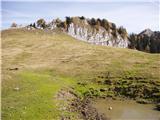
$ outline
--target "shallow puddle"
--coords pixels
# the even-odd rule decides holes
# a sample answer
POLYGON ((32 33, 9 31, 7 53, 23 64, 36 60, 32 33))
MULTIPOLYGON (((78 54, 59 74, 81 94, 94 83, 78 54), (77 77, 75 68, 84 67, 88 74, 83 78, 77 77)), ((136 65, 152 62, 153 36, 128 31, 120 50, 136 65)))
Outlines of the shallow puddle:
POLYGON ((95 107, 99 113, 103 113, 106 116, 112 120, 160 120, 160 111, 155 110, 155 105, 151 104, 141 104, 134 102, 136 101, 128 100, 123 101, 117 100, 113 100, 97 99, 99 100, 95 100, 92 104, 94 108, 95 107))

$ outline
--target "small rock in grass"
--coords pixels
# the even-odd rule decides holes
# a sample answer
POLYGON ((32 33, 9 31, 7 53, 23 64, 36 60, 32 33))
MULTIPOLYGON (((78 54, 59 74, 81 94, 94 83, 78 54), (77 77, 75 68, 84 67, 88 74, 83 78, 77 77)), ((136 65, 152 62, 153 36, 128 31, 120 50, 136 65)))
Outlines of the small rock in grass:
POLYGON ((100 91, 103 92, 109 90, 106 88, 101 88, 100 91))
POLYGON ((10 108, 13 109, 15 108, 11 106, 10 108))
POLYGON ((14 88, 15 91, 19 91, 20 89, 21 88, 18 87, 14 88))
POLYGON ((111 106, 107 109, 112 110, 113 108, 111 106))
POLYGON ((16 67, 14 68, 9 68, 7 69, 11 71, 12 70, 16 70, 20 69, 16 67))

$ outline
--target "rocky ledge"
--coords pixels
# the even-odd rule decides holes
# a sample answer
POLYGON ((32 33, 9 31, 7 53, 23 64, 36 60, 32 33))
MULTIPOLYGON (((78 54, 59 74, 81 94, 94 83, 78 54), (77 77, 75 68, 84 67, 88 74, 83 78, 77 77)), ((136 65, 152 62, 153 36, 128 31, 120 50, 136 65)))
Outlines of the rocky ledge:
POLYGON ((149 29, 147 29, 138 34, 128 34, 126 29, 123 26, 117 27, 116 24, 104 19, 97 18, 99 19, 91 18, 91 19, 83 17, 68 17, 63 21, 57 18, 52 21, 48 23, 43 19, 40 19, 36 22, 25 27, 29 30, 40 29, 45 29, 52 30, 59 29, 71 36, 79 40, 84 40, 82 41, 88 42, 92 44, 107 46, 123 48, 129 48, 152 53, 160 53, 160 32, 158 31, 152 31, 149 29))

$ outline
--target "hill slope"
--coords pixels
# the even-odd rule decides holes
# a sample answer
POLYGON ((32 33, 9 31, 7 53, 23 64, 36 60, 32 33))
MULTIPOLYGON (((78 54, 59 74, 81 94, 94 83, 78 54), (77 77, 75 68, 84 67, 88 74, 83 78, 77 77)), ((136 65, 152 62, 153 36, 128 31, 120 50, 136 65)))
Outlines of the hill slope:
POLYGON ((160 87, 159 70, 160 60, 159 62, 160 55, 156 54, 150 54, 128 49, 120 48, 116 48, 92 45, 75 39, 57 30, 53 31, 41 30, 33 30, 29 31, 24 29, 12 29, 8 30, 2 31, 2 75, 3 73, 2 82, 2 118, 6 120, 15 119, 32 119, 36 120, 47 119, 55 119, 59 120, 62 116, 71 116, 71 118, 76 119, 77 113, 70 113, 64 108, 67 104, 65 100, 57 100, 57 95, 60 90, 71 90, 78 96, 83 98, 85 96, 101 96, 105 97, 109 96, 113 97, 118 96, 124 96, 130 98, 135 98, 138 100, 143 99, 151 101, 160 101, 160 87))

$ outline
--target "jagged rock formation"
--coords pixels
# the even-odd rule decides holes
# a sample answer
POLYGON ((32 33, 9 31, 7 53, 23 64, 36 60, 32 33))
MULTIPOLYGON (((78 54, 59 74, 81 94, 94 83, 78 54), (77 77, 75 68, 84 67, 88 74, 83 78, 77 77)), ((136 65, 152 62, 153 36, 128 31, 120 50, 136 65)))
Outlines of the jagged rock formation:
POLYGON ((115 27, 113 30, 112 25, 112 23, 109 24, 109 28, 107 31, 103 26, 99 25, 99 27, 97 24, 93 25, 92 26, 89 22, 89 20, 83 19, 81 20, 80 18, 74 17, 76 18, 72 18, 72 22, 69 24, 67 32, 70 35, 80 40, 86 41, 93 44, 109 46, 116 47, 127 48, 129 43, 128 41, 127 34, 126 32, 126 36, 123 37, 121 34, 119 34, 117 29, 115 27), (115 31, 115 35, 113 35, 113 31, 115 31))
POLYGON ((160 53, 160 32, 157 31, 156 33, 156 31, 154 32, 149 29, 147 29, 145 30, 140 33, 136 35, 137 34, 131 34, 129 38, 130 41, 129 48, 136 49, 142 51, 154 53, 160 53))
POLYGON ((46 23, 44 20, 45 19, 40 19, 36 22, 38 23, 31 24, 28 26, 27 27, 28 30, 33 29, 49 29, 54 30, 52 29, 60 28, 68 34, 75 38, 79 40, 82 40, 88 42, 92 44, 102 45, 116 47, 127 48, 129 43, 128 38, 128 34, 125 28, 122 27, 116 28, 116 25, 113 23, 109 22, 105 19, 101 20, 102 19, 97 19, 91 18, 93 19, 87 19, 83 17, 66 17, 66 21, 62 21, 59 19, 58 18, 47 24, 46 23))
POLYGON ((76 38, 76 39, 81 40, 88 42, 92 44, 108 46, 114 47, 127 48, 136 49, 142 51, 154 53, 160 53, 160 32, 154 32, 149 29, 147 29, 138 34, 132 34, 128 36, 128 34, 125 28, 121 27, 117 28, 115 24, 106 20, 107 19, 97 19, 91 18, 93 19, 88 19, 82 16, 83 17, 66 17, 66 20, 62 21, 59 18, 55 19, 49 23, 46 23, 44 19, 40 19, 35 23, 31 24, 26 27, 28 30, 41 29, 48 29, 53 30, 58 28, 65 32, 69 35, 76 38))
POLYGON ((140 36, 146 35, 150 37, 153 33, 153 31, 148 28, 149 29, 146 29, 139 33, 139 37, 140 36))

